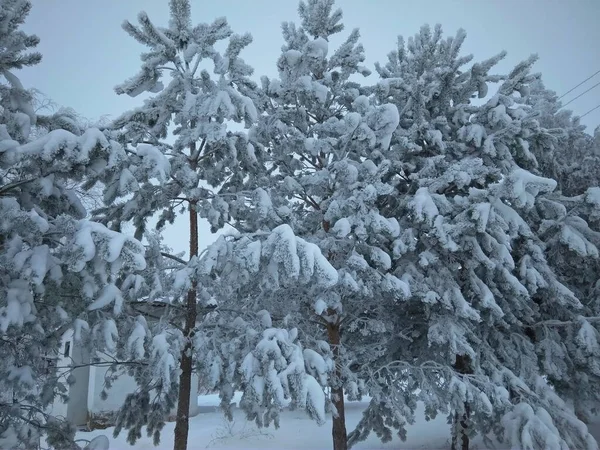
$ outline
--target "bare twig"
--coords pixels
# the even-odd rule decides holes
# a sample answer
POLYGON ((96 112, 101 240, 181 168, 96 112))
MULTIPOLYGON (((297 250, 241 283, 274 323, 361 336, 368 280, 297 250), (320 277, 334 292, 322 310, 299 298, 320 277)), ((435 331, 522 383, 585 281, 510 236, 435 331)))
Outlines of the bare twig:
MULTIPOLYGON (((557 327, 573 325, 578 323, 578 321, 567 321, 551 320, 542 321, 531 325, 535 327, 542 326, 552 326, 557 327)), ((593 317, 584 317, 583 319, 589 322, 600 322, 600 316, 593 317)))
POLYGON ((189 263, 184 260, 176 256, 165 252, 161 252, 161 254, 162 256, 177 262, 183 265, 187 265, 189 263))

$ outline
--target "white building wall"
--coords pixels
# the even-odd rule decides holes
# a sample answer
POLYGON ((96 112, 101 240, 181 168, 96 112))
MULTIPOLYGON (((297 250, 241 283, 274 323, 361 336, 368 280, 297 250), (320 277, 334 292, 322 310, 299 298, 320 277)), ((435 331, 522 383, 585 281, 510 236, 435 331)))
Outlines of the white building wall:
MULTIPOLYGON (((133 392, 138 388, 134 378, 126 374, 122 375, 114 381, 111 388, 107 391, 108 395, 107 400, 102 400, 101 393, 104 387, 104 379, 109 367, 100 366, 91 368, 90 385, 94 388, 90 390, 89 411, 93 414, 101 414, 118 410, 122 405, 127 395, 133 392)), ((198 377, 194 374, 192 378, 192 384, 190 408, 190 417, 198 414, 199 410, 197 402, 198 392, 198 377)))
MULTIPOLYGON (((73 397, 80 397, 76 388, 69 387, 67 383, 67 377, 69 376, 70 368, 75 364, 81 364, 81 360, 74 361, 73 358, 74 347, 73 342, 73 331, 69 330, 62 336, 58 358, 56 362, 57 370, 60 382, 64 383, 69 391, 69 402, 63 402, 61 398, 56 397, 53 403, 50 407, 48 413, 60 418, 66 418, 70 420, 75 419, 75 423, 81 420, 85 421, 85 414, 80 418, 73 418, 69 410, 69 404, 74 402, 73 397), (68 354, 64 353, 68 349, 68 354)), ((73 374, 76 376, 79 386, 85 386, 87 383, 85 370, 75 369, 73 374)), ((84 407, 84 411, 88 408, 84 407)))
POLYGON ((90 371, 89 361, 89 355, 78 345, 72 342, 72 361, 74 365, 84 365, 81 367, 75 368, 71 373, 76 382, 69 387, 69 396, 67 414, 67 419, 72 423, 79 426, 87 425, 88 419, 88 395, 90 371))
MULTIPOLYGON (((72 329, 63 336, 57 365, 60 374, 66 374, 62 380, 66 382, 67 373, 72 365, 84 365, 70 371, 75 379, 75 383, 69 387, 69 402, 63 403, 58 397, 49 409, 48 413, 58 417, 63 417, 78 426, 88 425, 91 415, 104 415, 118 410, 124 402, 126 395, 134 391, 138 387, 132 376, 123 375, 114 381, 106 400, 101 400, 101 393, 104 387, 104 380, 109 366, 89 366, 90 358, 82 348, 74 342, 72 329), (65 356, 65 346, 69 343, 69 354, 65 356)), ((192 381, 192 386, 190 406, 190 417, 199 413, 197 402, 198 392, 198 377, 194 374, 192 381)), ((106 357, 102 357, 106 362, 111 360, 106 357)))
POLYGON ((109 369, 109 366, 99 366, 91 368, 90 386, 89 407, 91 414, 116 411, 121 407, 127 394, 133 393, 137 386, 134 378, 126 374, 122 375, 113 382, 111 387, 107 392, 108 396, 106 400, 102 400, 101 393, 104 388, 104 384, 105 376, 109 369))

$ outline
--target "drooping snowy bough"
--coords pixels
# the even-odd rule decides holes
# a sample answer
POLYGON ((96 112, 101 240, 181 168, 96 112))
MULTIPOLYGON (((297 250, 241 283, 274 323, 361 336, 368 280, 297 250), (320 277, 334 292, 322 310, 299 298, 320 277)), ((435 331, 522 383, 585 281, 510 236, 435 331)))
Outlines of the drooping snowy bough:
POLYGON ((73 186, 90 176, 98 176, 97 167, 110 168, 123 155, 119 144, 108 141, 100 131, 91 128, 80 135, 57 128, 58 118, 37 117, 33 110, 31 93, 23 88, 14 71, 41 61, 39 53, 25 53, 40 41, 18 30, 32 6, 29 1, 5 0, 0 3, 0 112, 0 438, 1 448, 36 448, 42 439, 56 448, 74 448, 74 428, 62 418, 50 417, 47 409, 57 397, 64 398, 67 389, 69 370, 58 370, 51 363, 57 359, 62 335, 70 328, 74 328, 79 339, 107 341, 105 330, 112 330, 112 317, 121 313, 124 300, 135 294, 135 288, 125 294, 119 287, 121 278, 145 268, 144 249, 140 242, 86 219, 87 212, 73 186))
MULTIPOLYGON (((504 54, 463 69, 472 57, 459 57, 464 31, 443 41, 440 27, 423 29, 405 44, 402 39, 385 66, 377 66, 381 79, 374 91, 380 103, 393 102, 401 112, 390 150, 383 155, 392 161, 394 190, 382 210, 398 218, 400 233, 392 259, 393 274, 404 277, 411 287, 411 299, 388 310, 396 327, 396 338, 388 343, 387 363, 374 369, 380 378, 370 390, 376 394, 350 442, 357 442, 373 431, 388 440, 394 427, 404 436, 407 422, 413 422, 416 400, 424 401, 428 417, 445 412, 453 423, 453 448, 469 448, 469 436, 475 431, 483 435, 494 433, 497 439, 519 448, 597 448, 596 442, 568 404, 572 397, 559 398, 560 384, 574 382, 568 378, 587 361, 597 361, 598 332, 584 316, 591 312, 570 288, 571 282, 553 270, 541 215, 550 213, 549 202, 558 183, 539 171, 534 152, 553 142, 550 134, 536 119, 536 113, 524 101, 537 77, 529 73, 535 57, 520 64, 507 76, 490 76, 489 71, 504 54), (560 318, 573 326, 573 333, 562 333, 560 323, 552 329, 551 318, 560 318), (501 82, 497 91, 489 96, 488 83, 501 82), (471 100, 475 96, 486 100, 475 106, 471 100), (568 360, 567 350, 581 356, 568 360)), ((590 365, 582 377, 597 377, 590 365)), ((578 223, 585 229, 581 220, 564 216, 567 222, 578 223)), ((576 236, 562 235, 575 245, 576 236)))

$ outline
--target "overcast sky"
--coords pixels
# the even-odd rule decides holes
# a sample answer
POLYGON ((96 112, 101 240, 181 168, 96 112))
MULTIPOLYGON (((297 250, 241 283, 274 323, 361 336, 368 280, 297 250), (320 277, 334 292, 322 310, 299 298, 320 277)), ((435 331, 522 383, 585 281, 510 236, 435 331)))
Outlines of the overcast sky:
MULTIPOLYGON (((546 86, 562 94, 600 69, 600 0, 338 0, 337 5, 343 9, 346 29, 340 37, 340 41, 353 28, 360 28, 369 68, 377 61, 384 62, 388 52, 394 49, 398 34, 407 37, 415 34, 423 24, 441 23, 446 34, 453 34, 460 28, 467 30, 467 39, 463 47, 463 54, 473 53, 476 59, 484 59, 506 49, 508 56, 498 67, 496 72, 504 72, 534 52, 541 57, 535 69, 542 73, 546 86)), ((115 116, 141 103, 141 99, 115 95, 112 87, 137 73, 139 66, 139 54, 146 49, 127 35, 120 26, 125 19, 137 24, 137 14, 144 9, 156 25, 166 26, 168 22, 168 0, 32 0, 33 8, 24 29, 41 37, 39 48, 44 57, 41 65, 21 71, 20 78, 25 86, 37 88, 61 106, 69 106, 87 118, 96 119, 104 115, 115 116)), ((255 68, 256 75, 275 75, 275 65, 283 42, 280 31, 281 21, 297 21, 297 0, 191 0, 193 22, 212 22, 216 17, 226 16, 235 33, 251 32, 255 41, 241 56, 255 68)), ((568 106, 580 115, 600 104, 600 85, 568 106)), ((187 242, 184 231, 186 223, 182 221, 167 232, 166 242, 176 250, 185 250, 187 242)), ((582 119, 591 133, 600 122, 600 108, 582 119)), ((563 100, 567 101, 600 81, 600 74, 563 100)), ((202 227, 201 243, 206 244, 212 240, 207 227, 202 227)))

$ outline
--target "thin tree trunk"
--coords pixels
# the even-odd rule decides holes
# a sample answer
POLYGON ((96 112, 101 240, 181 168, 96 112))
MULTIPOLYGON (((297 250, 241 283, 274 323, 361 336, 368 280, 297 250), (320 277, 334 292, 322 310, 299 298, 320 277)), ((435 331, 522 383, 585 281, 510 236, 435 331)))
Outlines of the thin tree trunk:
MULTIPOLYGON (((334 416, 332 422, 332 430, 333 450, 348 450, 348 444, 347 433, 345 421, 345 408, 344 391, 342 383, 342 376, 340 368, 341 364, 340 359, 340 352, 341 338, 340 321, 336 311, 329 309, 327 313, 330 318, 337 317, 336 321, 328 321, 326 324, 329 343, 331 345, 333 353, 334 369, 333 379, 336 386, 331 388, 331 400, 337 412, 337 416, 334 416)), ((330 226, 329 221, 323 220, 322 225, 325 232, 329 232, 330 226)), ((334 255, 330 254, 326 257, 330 261, 334 255)))
POLYGON ((465 413, 461 416, 457 413, 455 414, 454 421, 454 433, 453 431, 451 450, 469 450, 470 440, 468 434, 468 418, 470 413, 468 404, 465 404, 465 413))
MULTIPOLYGON (((462 416, 457 413, 455 414, 454 419, 452 441, 451 450, 469 450, 470 440, 468 433, 468 422, 470 414, 469 404, 465 401, 464 408, 464 412, 462 416)), ((468 374, 472 372, 470 358, 466 355, 457 355, 456 358, 455 369, 462 374, 468 374)))
MULTIPOLYGON (((331 389, 331 394, 332 402, 337 411, 337 416, 333 416, 332 427, 333 450, 347 450, 347 434, 345 422, 345 411, 344 390, 341 381, 341 376, 339 356, 340 350, 340 324, 338 319, 333 323, 328 323, 327 327, 329 343, 332 347, 334 363, 335 367, 334 372, 334 380, 336 387, 331 389)), ((330 317, 336 314, 334 311, 330 311, 330 317)))
MULTIPOLYGON (((187 446, 189 430, 189 417, 193 364, 193 346, 192 344, 197 317, 197 285, 195 281, 187 294, 186 313, 184 332, 185 343, 181 356, 178 400, 176 422, 174 433, 174 450, 187 450, 187 446)), ((190 239, 190 259, 198 255, 198 218, 196 208, 196 202, 190 201, 189 221, 190 239)))

